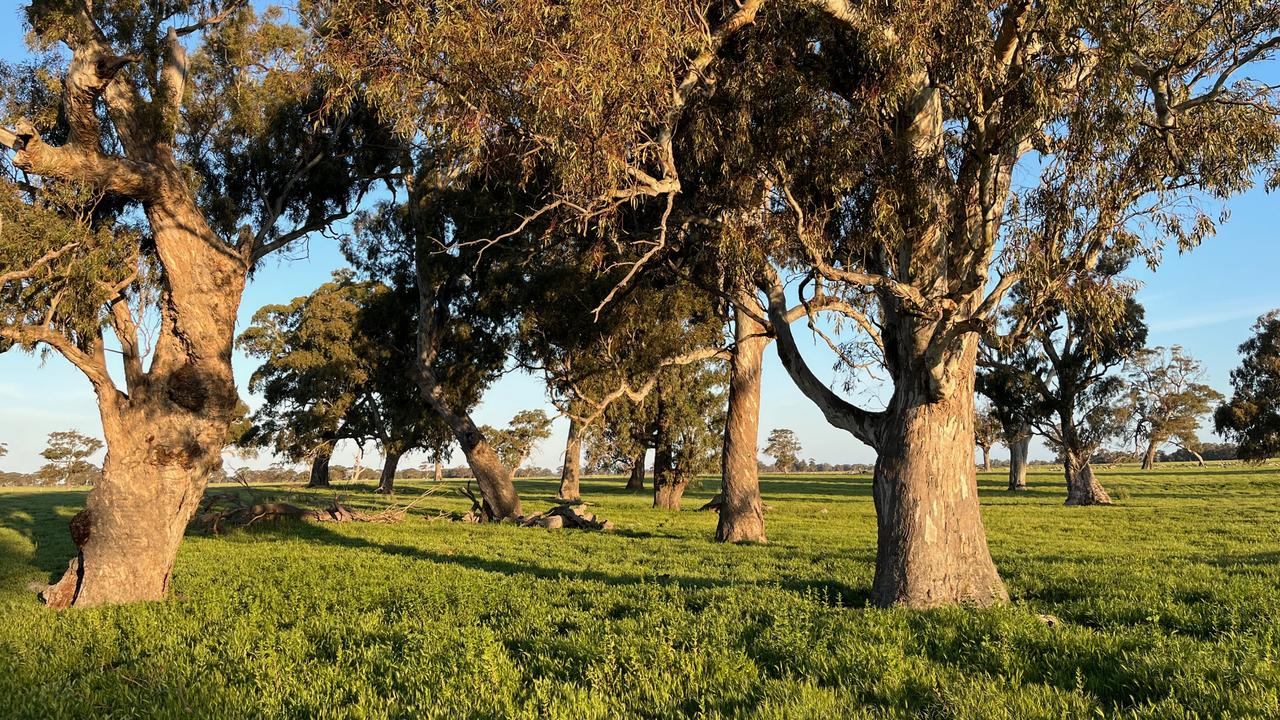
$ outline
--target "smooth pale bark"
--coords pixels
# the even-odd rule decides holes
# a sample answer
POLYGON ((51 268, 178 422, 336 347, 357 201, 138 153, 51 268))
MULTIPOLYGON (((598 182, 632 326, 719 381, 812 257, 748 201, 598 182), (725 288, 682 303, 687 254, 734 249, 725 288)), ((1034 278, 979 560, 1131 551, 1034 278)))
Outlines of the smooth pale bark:
POLYGON ((330 470, 329 470, 331 455, 331 451, 326 448, 317 451, 313 457, 313 460, 307 487, 330 487, 330 470))
POLYGON ((1111 505, 1112 500, 1107 492, 1095 477, 1091 465, 1089 452, 1067 450, 1065 453, 1064 472, 1068 490, 1068 494, 1065 504, 1074 506, 1097 505, 1111 505))
POLYGON ((580 430, 578 421, 570 418, 561 477, 557 498, 564 500, 580 500, 581 439, 580 430))
POLYGON ((402 456, 401 452, 387 451, 385 454, 382 470, 380 475, 379 484, 376 492, 381 493, 390 494, 394 493, 394 483, 399 461, 402 456))
POLYGON ((978 446, 982 454, 982 466, 984 471, 991 471, 990 456, 991 449, 990 446, 978 446))
POLYGON ((442 462, 436 462, 434 468, 434 478, 435 482, 439 483, 443 481, 444 477, 444 468, 442 462))
POLYGON ((630 473, 626 487, 629 490, 644 490, 644 480, 646 473, 646 450, 642 449, 633 460, 630 473))
MULTIPOLYGON (((758 479, 758 442, 763 353, 769 341, 763 324, 741 309, 735 309, 735 344, 731 359, 729 393, 722 458, 722 484, 716 540, 724 542, 766 542, 763 508, 758 479)), ((754 302, 754 297, 739 297, 740 302, 754 302)))
POLYGON ((1028 455, 1031 436, 1030 432, 1021 432, 1016 438, 1009 440, 1010 458, 1008 491, 1025 491, 1027 487, 1026 482, 1028 455))

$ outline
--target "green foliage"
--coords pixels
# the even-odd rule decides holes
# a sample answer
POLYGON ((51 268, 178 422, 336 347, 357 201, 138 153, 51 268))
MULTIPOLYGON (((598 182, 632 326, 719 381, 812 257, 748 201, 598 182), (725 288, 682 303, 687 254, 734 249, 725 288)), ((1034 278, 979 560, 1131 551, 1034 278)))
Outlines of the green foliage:
POLYGON ((1253 327, 1254 335, 1238 348, 1242 358, 1241 366, 1231 372, 1233 394, 1230 400, 1217 408, 1214 415, 1215 426, 1218 433, 1231 440, 1239 443, 1239 456, 1244 459, 1259 461, 1280 453, 1280 310, 1274 310, 1260 317, 1253 327))
POLYGON ((542 409, 519 411, 512 419, 506 428, 500 429, 484 426, 480 429, 499 456, 504 466, 514 471, 520 468, 540 442, 550 437, 551 420, 542 409))
MULTIPOLYGON (((64 526, 85 498, 80 490, 0 490, 0 688, 7 717, 52 720, 132 713, 151 717, 588 718, 800 718, 1018 720, 1106 717, 1145 719, 1280 716, 1280 674, 1271 659, 1279 642, 1280 580, 1276 467, 1216 467, 1100 470, 1103 483, 1132 501, 1100 511, 1062 508, 1057 469, 1033 467, 1026 495, 1009 496, 1002 472, 978 476, 991 549, 1014 599, 1008 608, 913 611, 868 608, 876 528, 869 476, 763 476, 771 543, 759 546, 727 546, 710 541, 716 519, 707 513, 655 513, 616 478, 583 478, 584 494, 623 531, 601 534, 407 520, 399 525, 258 525, 223 537, 189 537, 178 557, 171 601, 57 614, 42 608, 24 585, 47 578, 73 549, 64 526), (1052 614, 1062 622, 1048 628, 1039 615, 1052 614)), ((281 487, 264 491, 287 501, 321 505, 339 491, 302 494, 281 487)), ((435 495, 411 512, 465 511, 467 500, 435 495)), ((518 481, 527 502, 555 494, 555 479, 518 481)), ((369 485, 367 495, 342 488, 343 502, 380 510, 369 485)), ((707 500, 717 490, 690 489, 690 505, 707 500)), ((401 483, 403 495, 425 484, 401 483)))
POLYGON ((793 431, 784 427, 770 431, 764 453, 775 459, 774 465, 776 469, 782 472, 789 472, 795 468, 802 450, 801 444, 793 431))
POLYGON ((1200 362, 1183 352, 1177 345, 1170 348, 1159 347, 1140 350, 1127 362, 1128 400, 1136 434, 1157 448, 1170 441, 1191 451, 1200 447, 1198 433, 1201 418, 1223 399, 1222 395, 1204 382, 1205 372, 1200 362))
POLYGON ((88 458, 103 448, 103 441, 82 434, 75 430, 51 432, 48 436, 47 447, 39 454, 50 462, 38 471, 45 484, 86 485, 93 483, 99 473, 99 468, 86 461, 88 458))
POLYGON ((975 443, 978 447, 988 451, 1004 437, 1004 429, 999 417, 990 405, 984 405, 976 409, 974 430, 975 438, 975 443))

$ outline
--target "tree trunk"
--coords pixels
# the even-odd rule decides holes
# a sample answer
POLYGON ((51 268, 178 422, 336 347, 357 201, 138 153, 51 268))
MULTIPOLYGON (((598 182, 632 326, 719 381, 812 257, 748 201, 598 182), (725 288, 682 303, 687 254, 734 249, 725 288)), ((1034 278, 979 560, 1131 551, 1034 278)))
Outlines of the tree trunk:
POLYGON ((331 455, 331 451, 327 449, 322 449, 317 451, 313 458, 312 466, 308 483, 306 487, 313 488, 321 488, 330 486, 330 473, 329 468, 331 455))
POLYGON ((1089 458, 1091 453, 1084 450, 1075 450, 1067 449, 1065 453, 1064 471, 1068 490, 1066 505, 1111 505, 1112 501, 1107 492, 1097 480, 1093 472, 1089 458))
POLYGON ((1149 440, 1143 458, 1141 466, 1141 470, 1150 470, 1154 468, 1156 463, 1157 447, 1157 443, 1154 438, 1149 440))
MULTIPOLYGON (((723 542, 766 542, 763 508, 758 479, 758 444, 762 362, 763 353, 769 341, 763 325, 747 313, 735 307, 735 344, 731 362, 728 404, 722 458, 722 486, 716 540, 723 542)), ((745 294, 738 302, 754 302, 753 294, 745 294)))
POLYGON ((983 458, 982 466, 984 471, 991 471, 990 456, 990 446, 980 446, 983 458))
POLYGON ((1009 442, 1010 456, 1008 491, 1025 491, 1027 487, 1026 482, 1027 464, 1031 434, 1025 430, 1009 442))
POLYGON ((103 427, 108 449, 101 478, 89 492, 85 508, 71 520, 71 535, 79 551, 60 580, 41 593, 49 607, 60 608, 161 600, 165 598, 178 549, 187 526, 198 507, 211 473, 220 467, 226 423, 171 409, 163 398, 154 404, 146 402, 144 392, 131 400, 136 405, 121 416, 110 410, 103 411, 103 427))
POLYGON ((692 478, 676 469, 674 454, 670 443, 660 441, 655 453, 653 480, 654 498, 652 507, 673 510, 679 510, 682 497, 685 490, 692 478))
POLYGON ((581 440, 578 421, 571 418, 569 425, 558 495, 558 499, 575 501, 580 499, 581 440))
POLYGON ((976 340, 971 337, 960 341, 966 345, 944 371, 948 381, 929 396, 930 377, 914 372, 900 375, 881 433, 873 485, 878 524, 878 547, 872 599, 879 606, 929 607, 956 604, 992 605, 1009 599, 989 553, 979 505, 973 456, 974 388, 976 340))
POLYGON ((627 484, 625 489, 632 490, 643 490, 646 471, 645 465, 647 449, 641 449, 633 462, 627 484))
POLYGON ((444 468, 442 462, 436 462, 434 465, 434 479, 436 483, 442 482, 444 478, 444 468))
POLYGON ((386 451, 385 455, 384 462, 376 492, 381 493, 390 494, 394 493, 394 483, 399 461, 403 453, 398 452, 386 451))
POLYGON ((1201 454, 1193 450, 1187 449, 1195 458, 1197 462, 1197 467, 1205 467, 1205 462, 1201 454))

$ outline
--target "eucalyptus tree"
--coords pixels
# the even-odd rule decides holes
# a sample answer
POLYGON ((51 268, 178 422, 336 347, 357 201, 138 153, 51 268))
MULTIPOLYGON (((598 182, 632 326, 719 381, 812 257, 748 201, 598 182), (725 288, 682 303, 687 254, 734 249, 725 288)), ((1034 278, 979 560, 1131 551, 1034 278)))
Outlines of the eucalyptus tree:
POLYGON ((982 451, 982 468, 987 471, 991 470, 990 457, 990 452, 993 446, 999 442, 1003 433, 1003 428, 998 418, 990 406, 978 408, 975 420, 975 445, 982 451))
POLYGON ((1254 335, 1238 347, 1242 357, 1241 366, 1231 371, 1232 397, 1216 409, 1214 415, 1215 428, 1220 435, 1239 444, 1238 457, 1245 460, 1259 462, 1280 454, 1280 310, 1274 310, 1258 318, 1253 327, 1254 335))
POLYGON ((1144 217, 1183 247, 1196 244, 1213 226, 1194 200, 1223 198, 1250 185, 1258 166, 1273 161, 1279 136, 1272 89, 1246 75, 1277 48, 1275 3, 1177 2, 1154 7, 1129 0, 1070 5, 1030 1, 988 5, 930 2, 868 7, 841 0, 727 0, 698 7, 662 0, 628 3, 400 5, 360 0, 335 4, 328 61, 405 129, 452 122, 455 137, 476 148, 519 146, 526 163, 551 169, 549 185, 524 217, 599 232, 629 269, 620 289, 734 211, 753 206, 763 176, 774 217, 751 269, 768 297, 769 319, 784 368, 832 422, 876 449, 877 564, 872 596, 878 605, 992 604, 1007 597, 985 542, 972 459, 974 370, 979 336, 995 334, 996 309, 1011 286, 1024 280, 1050 299, 1110 246, 1152 242, 1137 222, 1144 217), (833 392, 808 368, 787 322, 787 295, 774 264, 809 279, 809 293, 838 296, 885 367, 894 390, 885 410, 867 411, 833 392), (662 216, 643 237, 613 234, 612 217, 646 205, 662 216), (1038 247, 1002 227, 1016 195, 1016 214, 1044 240, 1038 247), (1014 169, 1022 162, 1032 170, 1031 192, 1014 192, 1014 169), (1098 203, 1061 202, 1091 191, 1098 203), (1065 207, 1094 215, 1081 224, 1065 207))
POLYGON ((24 86, 50 89, 27 95, 9 94, 0 140, 22 181, 6 180, 0 188, 8 219, 0 239, 0 335, 25 348, 47 345, 86 375, 96 392, 108 450, 103 479, 90 494, 78 526, 89 530, 66 575, 43 594, 52 607, 159 599, 165 595, 180 539, 211 474, 221 466, 221 452, 238 400, 230 366, 236 314, 248 275, 265 257, 324 229, 351 210, 370 178, 381 172, 383 132, 356 103, 328 122, 308 121, 323 102, 322 79, 301 61, 308 35, 274 10, 259 14, 246 2, 78 3, 36 0, 24 8, 34 48, 66 47, 69 61, 50 69, 60 88, 35 81, 24 86), (111 333, 123 360, 123 388, 108 373, 104 333, 111 333))
POLYGON ((1206 376, 1202 364, 1175 345, 1169 348, 1157 347, 1140 350, 1129 361, 1126 368, 1128 402, 1136 438, 1146 443, 1142 464, 1143 469, 1153 469, 1159 447, 1172 443, 1198 457, 1200 419, 1223 400, 1223 396, 1204 382, 1206 376))
POLYGON ((777 470, 786 473, 791 472, 795 467, 799 459, 799 455, 802 450, 801 444, 793 431, 785 428, 780 428, 770 431, 764 453, 774 458, 774 465, 777 470))
POLYGON ((985 346, 980 349, 979 368, 976 378, 976 390, 990 400, 990 409, 1001 426, 1001 438, 1010 453, 1008 491, 1025 491, 1029 449, 1035 424, 1049 412, 1040 390, 1046 370, 1034 348, 1023 345, 1003 354, 997 353, 985 346))

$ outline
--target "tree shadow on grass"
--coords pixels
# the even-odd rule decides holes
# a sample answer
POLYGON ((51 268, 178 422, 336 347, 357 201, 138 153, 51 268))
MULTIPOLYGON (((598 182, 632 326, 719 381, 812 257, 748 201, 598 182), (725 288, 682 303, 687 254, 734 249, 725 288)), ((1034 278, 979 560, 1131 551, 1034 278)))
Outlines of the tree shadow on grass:
POLYGON ((656 574, 616 573, 592 569, 552 567, 522 561, 453 553, 443 553, 409 545, 378 542, 334 531, 321 525, 295 522, 263 524, 245 531, 256 534, 308 538, 322 544, 361 550, 372 550, 393 556, 445 565, 451 565, 470 570, 497 573, 511 577, 558 581, 564 579, 602 583, 613 586, 631 586, 646 583, 674 585, 691 590, 771 586, 815 597, 832 606, 855 608, 868 606, 870 599, 870 586, 856 587, 832 580, 808 578, 779 578, 765 582, 741 581, 661 573, 656 574))
POLYGON ((0 492, 0 527, 15 531, 35 545, 33 553, 27 561, 13 553, 6 553, 0 559, 0 563, 18 565, 25 564, 50 574, 64 570, 68 560, 75 552, 68 528, 69 519, 83 507, 86 497, 85 490, 49 490, 0 492))

